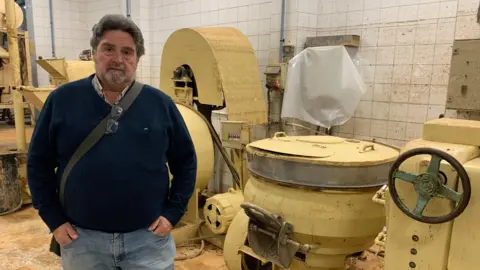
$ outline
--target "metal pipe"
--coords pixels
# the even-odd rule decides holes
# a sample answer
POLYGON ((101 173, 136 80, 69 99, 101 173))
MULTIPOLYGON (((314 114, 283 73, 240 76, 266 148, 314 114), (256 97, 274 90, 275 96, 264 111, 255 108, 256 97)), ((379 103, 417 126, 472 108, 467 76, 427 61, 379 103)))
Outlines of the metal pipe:
POLYGON ((47 92, 55 90, 56 89, 52 87, 36 88, 38 87, 25 86, 15 87, 15 86, 11 88, 14 90, 26 91, 31 92, 47 92))
POLYGON ((129 18, 131 18, 131 4, 130 0, 126 0, 126 16, 129 18))
POLYGON ((55 31, 54 25, 53 12, 53 0, 49 0, 49 12, 51 31, 51 41, 52 57, 56 57, 55 42, 55 35, 54 31, 55 31))
POLYGON ((36 53, 34 43, 35 45, 35 40, 34 21, 33 23, 34 18, 33 14, 32 5, 33 0, 26 0, 26 16, 27 20, 28 41, 26 38, 25 42, 29 42, 29 47, 30 57, 26 60, 31 62, 30 63, 32 83, 33 86, 38 86, 37 67, 37 65, 35 61, 36 57, 36 53))
MULTIPOLYGON (((14 0, 5 0, 5 10, 7 33, 10 62, 12 66, 12 78, 11 85, 14 86, 21 85, 20 68, 20 62, 18 42, 18 35, 16 27, 16 21, 15 4, 14 0)), ((26 151, 26 144, 25 123, 24 116, 23 95, 17 91, 12 91, 14 106, 14 113, 17 151, 26 151)))
POLYGON ((279 62, 283 62, 284 52, 283 53, 283 48, 285 41, 284 35, 286 8, 286 0, 282 0, 281 13, 280 35, 280 39, 279 58, 279 62))

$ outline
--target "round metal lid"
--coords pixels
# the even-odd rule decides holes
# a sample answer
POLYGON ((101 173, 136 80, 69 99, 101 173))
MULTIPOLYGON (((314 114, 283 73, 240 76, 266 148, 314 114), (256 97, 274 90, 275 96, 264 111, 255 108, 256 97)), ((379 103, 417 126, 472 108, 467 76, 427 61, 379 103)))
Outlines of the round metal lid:
POLYGON ((399 155, 398 151, 390 147, 376 143, 357 140, 353 140, 332 136, 287 136, 283 133, 277 133, 274 137, 253 142, 248 145, 246 150, 250 154, 263 156, 275 159, 280 159, 305 163, 311 163, 321 165, 348 166, 369 166, 382 164, 392 162, 399 155))
POLYGON ((257 141, 247 145, 247 166, 250 172, 267 180, 289 185, 316 188, 339 189, 347 189, 380 187, 387 183, 388 173, 391 164, 399 154, 397 150, 384 145, 363 141, 346 139, 333 136, 287 136, 283 133, 278 133, 273 138, 257 141))

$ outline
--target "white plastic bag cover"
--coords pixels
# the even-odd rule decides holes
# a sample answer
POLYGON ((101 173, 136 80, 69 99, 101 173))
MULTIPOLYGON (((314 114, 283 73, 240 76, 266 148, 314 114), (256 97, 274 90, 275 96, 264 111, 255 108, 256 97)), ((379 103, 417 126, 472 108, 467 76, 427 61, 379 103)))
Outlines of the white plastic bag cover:
POLYGON ((304 50, 291 59, 289 63, 281 116, 283 118, 293 118, 326 128, 343 124, 354 115, 354 112, 362 96, 366 90, 365 85, 355 65, 344 46, 327 46, 325 47, 309 47, 304 50))

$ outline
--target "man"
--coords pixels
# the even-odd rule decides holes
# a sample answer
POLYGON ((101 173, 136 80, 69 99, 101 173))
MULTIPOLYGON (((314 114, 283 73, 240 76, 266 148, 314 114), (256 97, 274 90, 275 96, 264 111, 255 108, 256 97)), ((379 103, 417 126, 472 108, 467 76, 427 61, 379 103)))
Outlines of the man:
POLYGON ((65 185, 65 207, 60 203, 58 193, 61 175, 73 153, 84 139, 110 112, 112 106, 120 102, 135 80, 135 73, 140 57, 145 53, 143 36, 139 28, 129 19, 121 15, 105 15, 93 29, 91 43, 96 72, 89 77, 60 86, 49 95, 40 114, 31 141, 28 158, 28 178, 32 196, 33 204, 61 247, 62 264, 65 270, 129 269, 174 269, 175 246, 170 231, 181 218, 194 189, 197 165, 196 155, 192 141, 182 117, 171 99, 158 89, 145 85, 136 99, 118 121, 112 133, 103 136, 76 164, 71 171, 65 185), (173 177, 170 187, 167 163, 173 177))

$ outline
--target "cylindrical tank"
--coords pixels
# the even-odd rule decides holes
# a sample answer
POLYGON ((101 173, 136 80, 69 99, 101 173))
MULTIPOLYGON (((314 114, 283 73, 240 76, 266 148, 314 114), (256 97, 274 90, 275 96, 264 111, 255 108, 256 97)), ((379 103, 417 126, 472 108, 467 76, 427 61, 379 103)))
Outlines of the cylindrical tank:
MULTIPOLYGON (((330 136, 310 136, 288 137, 284 135, 254 142, 246 147, 250 177, 244 191, 245 202, 253 204, 281 217, 287 222, 293 225, 294 238, 301 244, 311 245, 311 250, 302 256, 294 258, 289 269, 344 269, 347 256, 364 250, 373 244, 376 237, 385 224, 385 212, 382 205, 372 203, 372 197, 378 189, 386 183, 390 165, 399 154, 395 149, 379 144, 330 136)), ((234 219, 227 234, 225 242, 225 258, 228 268, 232 270, 242 270, 243 245, 246 243, 247 217, 242 210, 234 219)))
POLYGON ((177 103, 177 107, 181 114, 193 141, 197 157, 197 175, 195 189, 203 190, 208 184, 213 174, 214 166, 214 150, 213 141, 207 124, 198 112, 184 105, 177 103))

